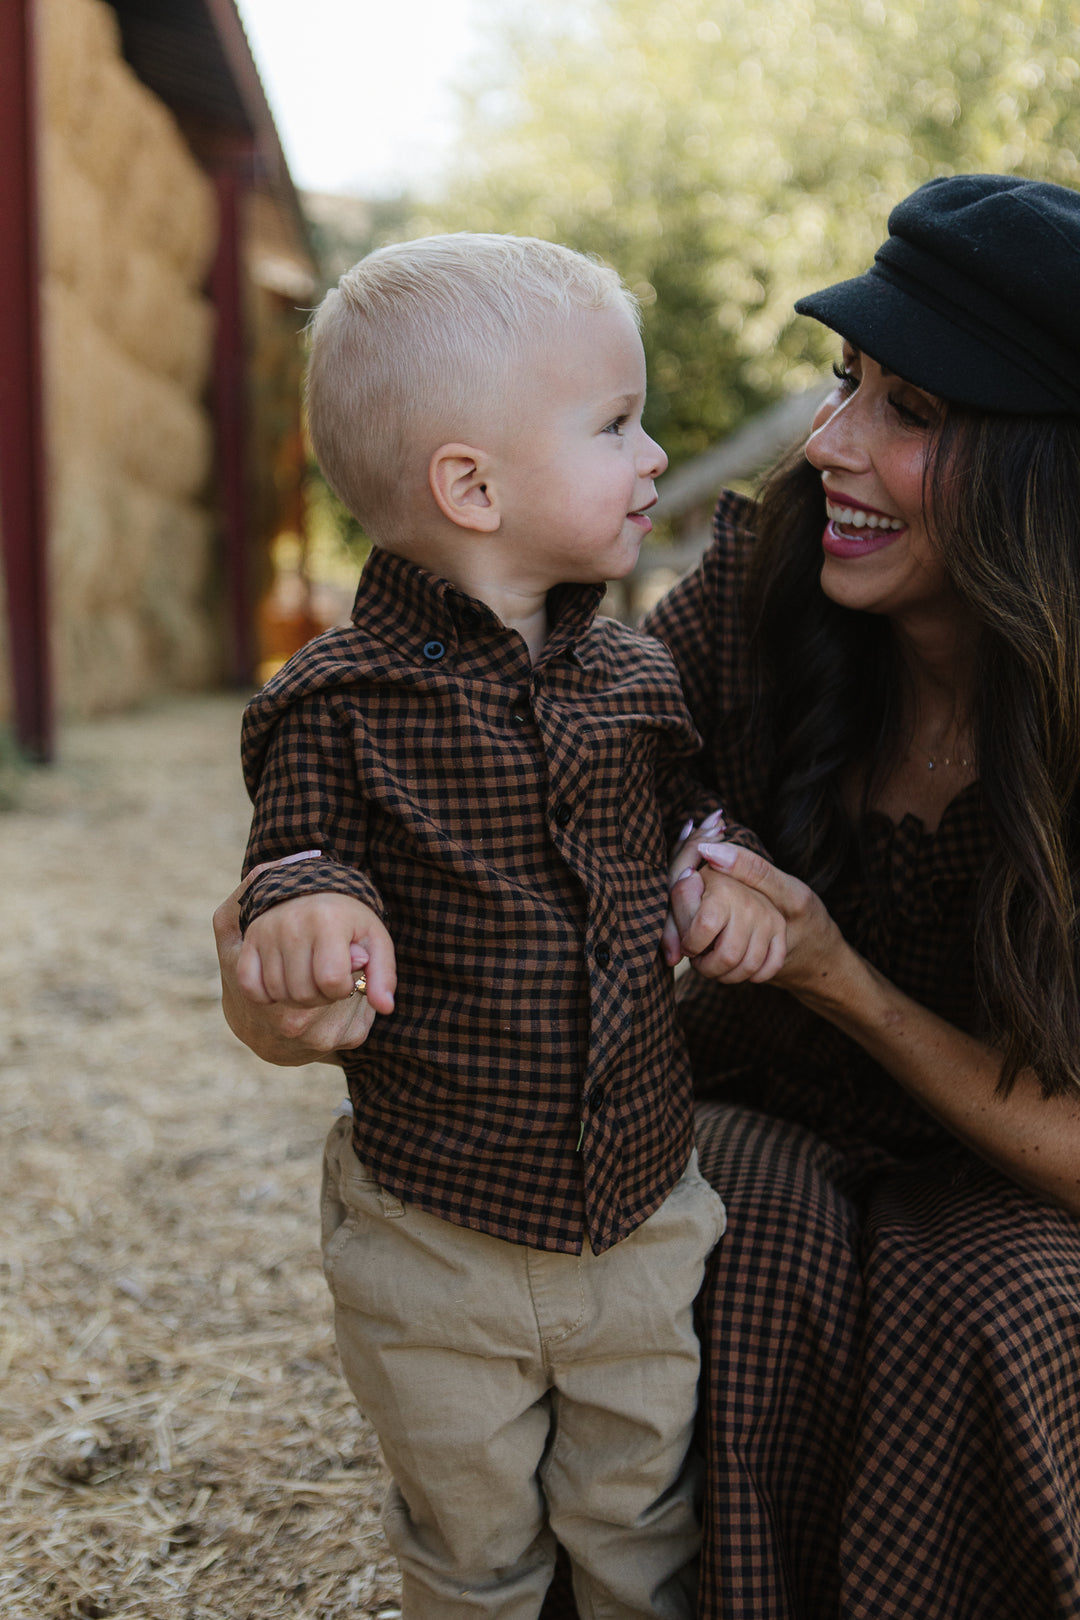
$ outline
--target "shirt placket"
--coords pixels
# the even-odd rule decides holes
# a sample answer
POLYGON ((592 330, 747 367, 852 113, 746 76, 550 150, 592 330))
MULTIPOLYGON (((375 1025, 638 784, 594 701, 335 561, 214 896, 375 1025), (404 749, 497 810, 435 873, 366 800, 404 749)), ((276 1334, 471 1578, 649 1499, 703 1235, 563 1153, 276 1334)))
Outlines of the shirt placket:
MULTIPOLYGON (((586 930, 582 945, 582 963, 589 989, 589 1042, 581 1078, 577 1148, 582 1156, 587 1224, 593 1240, 601 1240, 619 1225, 618 1178, 619 1100, 609 1080, 631 1035, 633 1020, 633 987, 621 952, 621 925, 607 864, 588 835, 589 796, 594 777, 603 777, 593 752, 602 745, 593 736, 587 741, 562 707, 545 693, 545 675, 538 671, 533 678, 533 707, 548 766, 547 818, 550 837, 561 857, 580 880, 588 897, 586 930)), ((618 814, 618 805, 612 804, 609 813, 618 814)))

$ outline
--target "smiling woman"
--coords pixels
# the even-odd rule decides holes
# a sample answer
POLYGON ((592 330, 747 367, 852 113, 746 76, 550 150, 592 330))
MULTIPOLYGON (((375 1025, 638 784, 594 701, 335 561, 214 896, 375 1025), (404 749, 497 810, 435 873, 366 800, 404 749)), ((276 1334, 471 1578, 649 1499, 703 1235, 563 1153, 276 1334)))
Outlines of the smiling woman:
POLYGON ((698 1152, 730 1212, 702 1309, 711 1363, 707 1408, 711 1492, 700 1611, 707 1620, 792 1620, 919 1615, 921 1620, 1077 1620, 1080 1603, 1080 1020, 1074 875, 1080 865, 1080 332, 1072 288, 1080 259, 1080 196, 995 175, 932 182, 893 212, 890 238, 868 274, 801 303, 844 337, 844 367, 804 450, 771 479, 757 508, 732 498, 720 506, 716 548, 650 621, 675 653, 729 822, 752 826, 783 869, 728 844, 709 848, 720 872, 675 884, 683 946, 699 970, 682 1005, 700 1093, 698 1152), (732 989, 714 919, 718 883, 735 880, 769 897, 786 918, 786 959, 770 983, 732 989))
POLYGON ((928 531, 923 509, 929 458, 942 410, 939 402, 846 343, 836 391, 819 407, 805 451, 807 461, 821 473, 828 518, 822 541, 825 559, 821 577, 822 590, 833 600, 864 611, 887 613, 913 631, 913 619, 945 615, 951 634, 958 614, 958 601, 928 531), (857 566, 873 556, 873 565, 857 566))

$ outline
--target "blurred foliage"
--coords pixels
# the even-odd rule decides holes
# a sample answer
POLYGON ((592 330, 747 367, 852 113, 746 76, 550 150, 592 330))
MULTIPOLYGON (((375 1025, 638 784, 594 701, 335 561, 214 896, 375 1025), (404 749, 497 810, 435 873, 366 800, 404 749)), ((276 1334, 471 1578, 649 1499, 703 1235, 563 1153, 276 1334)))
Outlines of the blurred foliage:
POLYGON ((371 199, 332 194, 306 192, 302 199, 313 248, 319 268, 321 284, 319 298, 331 286, 335 285, 343 273, 362 257, 381 245, 411 235, 410 222, 418 207, 415 199, 407 192, 371 199))
POLYGON ((885 234, 889 209, 925 178, 956 171, 1010 172, 1080 186, 1080 9, 1074 0, 573 0, 549 0, 494 40, 486 73, 468 101, 463 142, 443 197, 412 216, 402 236, 446 229, 513 231, 549 237, 601 256, 621 272, 644 302, 651 390, 647 424, 677 462, 721 438, 785 390, 809 385, 836 346, 829 333, 791 314, 796 296, 866 267, 885 234))

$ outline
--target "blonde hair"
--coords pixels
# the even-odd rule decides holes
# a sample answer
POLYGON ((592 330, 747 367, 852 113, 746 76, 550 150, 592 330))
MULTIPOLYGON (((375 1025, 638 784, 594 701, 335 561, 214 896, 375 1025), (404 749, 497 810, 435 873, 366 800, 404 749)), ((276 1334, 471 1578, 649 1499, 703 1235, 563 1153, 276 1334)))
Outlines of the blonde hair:
POLYGON ((389 245, 372 253, 348 270, 313 315, 306 392, 310 436, 324 475, 351 512, 384 544, 393 543, 426 476, 428 455, 442 442, 469 438, 477 419, 496 408, 514 367, 549 329, 553 315, 567 317, 576 310, 625 309, 639 326, 638 302, 613 269, 573 250, 539 239, 494 234, 456 233, 389 245))

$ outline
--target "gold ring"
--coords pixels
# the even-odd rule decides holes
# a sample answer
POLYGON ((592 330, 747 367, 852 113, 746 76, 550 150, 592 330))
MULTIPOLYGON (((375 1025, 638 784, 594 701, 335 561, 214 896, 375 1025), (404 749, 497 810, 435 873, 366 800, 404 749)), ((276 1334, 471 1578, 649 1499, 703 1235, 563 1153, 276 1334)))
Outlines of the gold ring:
POLYGON ((363 995, 366 993, 367 985, 366 975, 361 971, 355 979, 353 991, 349 994, 354 995, 363 995))

